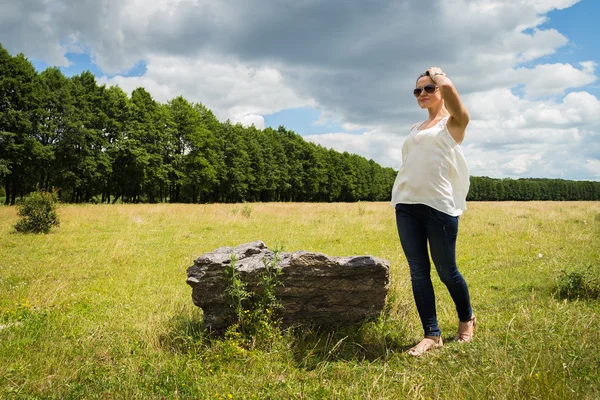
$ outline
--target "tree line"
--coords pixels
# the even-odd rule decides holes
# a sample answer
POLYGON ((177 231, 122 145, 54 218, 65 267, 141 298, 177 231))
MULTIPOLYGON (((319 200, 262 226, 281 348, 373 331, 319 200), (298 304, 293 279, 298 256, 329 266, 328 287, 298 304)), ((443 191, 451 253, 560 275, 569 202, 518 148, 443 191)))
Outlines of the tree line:
MULTIPOLYGON (((187 202, 192 203, 260 201, 308 201, 321 202, 388 201, 397 171, 357 155, 338 152, 304 140, 301 136, 283 127, 260 129, 219 121, 212 112, 200 103, 192 103, 180 96, 163 104, 158 102, 143 88, 134 89, 130 97, 118 87, 99 85, 90 71, 66 78, 58 68, 52 67, 39 73, 23 54, 12 56, 0 45, 0 197, 5 197, 5 204, 12 204, 37 188, 48 190, 58 188, 60 201, 77 203, 84 202, 187 202)), ((471 177, 470 201, 495 200, 600 200, 600 182, 584 182, 536 179, 493 179, 485 177, 471 177)))
POLYGON ((524 178, 525 179, 497 179, 486 177, 470 177, 470 189, 467 197, 467 201, 530 201, 534 200, 543 201, 549 200, 556 201, 579 201, 600 200, 600 182, 594 181, 577 181, 558 179, 524 178))
POLYGON ((98 85, 93 74, 87 71, 67 79, 58 68, 48 68, 39 74, 22 53, 12 57, 0 44, 0 172, 6 204, 12 204, 38 187, 44 189, 59 188, 60 200, 68 202, 168 202, 317 201, 322 202, 387 200, 396 172, 358 155, 338 152, 304 140, 301 136, 283 127, 260 129, 220 121, 202 103, 192 103, 180 96, 164 104, 158 102, 143 88, 136 88, 129 97, 119 88, 98 85))

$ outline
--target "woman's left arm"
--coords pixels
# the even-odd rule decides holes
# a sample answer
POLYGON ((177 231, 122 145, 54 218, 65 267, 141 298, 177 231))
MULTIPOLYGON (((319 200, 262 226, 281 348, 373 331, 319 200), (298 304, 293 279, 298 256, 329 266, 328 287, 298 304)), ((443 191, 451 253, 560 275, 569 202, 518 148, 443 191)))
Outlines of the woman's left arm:
POLYGON ((427 71, 430 77, 439 88, 447 110, 450 114, 450 117, 447 122, 448 131, 458 144, 462 142, 465 136, 465 131, 470 119, 468 111, 462 102, 457 91, 452 82, 440 68, 436 67, 432 67, 427 71))

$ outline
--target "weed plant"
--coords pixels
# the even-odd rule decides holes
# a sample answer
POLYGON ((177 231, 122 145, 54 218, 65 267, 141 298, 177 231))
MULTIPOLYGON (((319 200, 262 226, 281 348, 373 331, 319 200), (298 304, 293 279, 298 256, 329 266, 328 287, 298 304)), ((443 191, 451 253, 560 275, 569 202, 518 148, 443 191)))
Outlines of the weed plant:
POLYGON ((276 287, 281 285, 280 275, 282 271, 276 267, 281 258, 276 250, 272 259, 263 258, 264 269, 260 273, 259 286, 256 291, 250 291, 247 283, 243 281, 237 269, 237 260, 234 254, 230 257, 230 262, 226 267, 224 272, 227 279, 227 286, 223 294, 229 301, 229 305, 233 309, 237 320, 227 329, 225 337, 247 348, 270 348, 274 339, 280 338, 281 334, 277 317, 277 310, 281 308, 281 304, 276 297, 276 287))
POLYGON ((250 218, 252 214, 252 207, 248 204, 244 204, 244 205, 241 210, 241 214, 247 218, 250 218))
POLYGON ((555 293, 560 298, 572 300, 579 299, 598 299, 600 296, 600 268, 589 265, 584 268, 579 268, 572 270, 562 270, 557 278, 555 293))

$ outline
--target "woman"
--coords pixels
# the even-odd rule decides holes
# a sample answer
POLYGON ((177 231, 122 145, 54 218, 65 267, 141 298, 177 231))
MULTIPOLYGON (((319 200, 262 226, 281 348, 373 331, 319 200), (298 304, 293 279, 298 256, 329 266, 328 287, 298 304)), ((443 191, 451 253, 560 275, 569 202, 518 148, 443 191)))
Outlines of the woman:
POLYGON ((432 67, 418 78, 414 94, 420 107, 428 110, 429 118, 421 123, 414 125, 402 148, 402 163, 392 191, 392 203, 396 210, 396 221, 402 247, 409 264, 413 293, 418 312, 424 329, 424 339, 408 351, 412 356, 420 356, 429 350, 443 345, 436 315, 435 297, 430 274, 430 265, 427 242, 431 252, 431 257, 442 282, 446 285, 455 304, 459 320, 457 342, 469 342, 473 337, 476 319, 472 312, 467 284, 457 268, 455 254, 459 217, 466 208, 466 197, 469 187, 469 177, 466 161, 459 145, 463 140, 470 117, 452 82, 440 68, 432 67))

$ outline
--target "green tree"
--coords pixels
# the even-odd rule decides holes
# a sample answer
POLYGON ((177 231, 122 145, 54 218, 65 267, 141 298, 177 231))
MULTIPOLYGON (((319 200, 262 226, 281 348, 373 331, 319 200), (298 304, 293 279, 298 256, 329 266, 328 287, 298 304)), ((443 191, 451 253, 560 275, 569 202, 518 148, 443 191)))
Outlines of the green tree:
POLYGON ((51 190, 59 178, 55 175, 59 168, 56 162, 56 153, 57 147, 68 127, 68 120, 73 114, 74 110, 69 81, 58 68, 49 68, 36 76, 35 89, 35 98, 37 106, 31 114, 32 126, 32 136, 39 144, 40 151, 36 167, 38 178, 37 182, 39 187, 46 190, 51 190))
POLYGON ((3 180, 6 194, 5 204, 15 204, 17 193, 21 197, 35 187, 36 175, 35 167, 36 161, 41 155, 41 150, 38 144, 31 136, 32 126, 30 117, 36 106, 34 95, 34 83, 37 73, 34 67, 22 54, 12 57, 0 45, 0 176, 3 180))
POLYGON ((267 172, 266 168, 264 147, 262 143, 263 136, 257 128, 253 125, 243 130, 243 139, 246 144, 247 151, 249 159, 248 186, 248 200, 253 201, 259 201, 261 198, 261 194, 266 190, 267 184, 267 172))
POLYGON ((208 199, 211 192, 218 183, 217 175, 218 165, 218 144, 213 133, 207 127, 204 122, 206 110, 201 104, 193 105, 180 96, 167 103, 170 116, 171 129, 169 129, 173 160, 175 161, 173 169, 177 178, 177 194, 183 192, 183 197, 177 197, 175 201, 190 201, 194 203, 208 199))
POLYGON ((106 153, 110 159, 111 167, 111 172, 102 191, 102 195, 101 202, 111 203, 111 196, 117 191, 123 191, 118 189, 119 185, 119 181, 115 179, 117 175, 122 173, 116 169, 117 158, 121 149, 121 145, 126 137, 126 132, 129 122, 130 109, 129 100, 125 92, 118 87, 111 86, 105 89, 103 93, 102 106, 105 117, 103 127, 102 134, 106 147, 106 153))
MULTIPOLYGON (((157 103, 145 89, 137 88, 132 93, 129 105, 127 123, 123 137, 128 146, 120 146, 115 162, 129 172, 129 176, 117 171, 115 178, 118 188, 117 197, 113 202, 121 195, 126 202, 138 202, 146 200, 152 203, 162 198, 169 181, 171 170, 168 163, 171 150, 167 132, 168 122, 168 113, 166 108, 157 103)), ((174 196, 173 187, 171 187, 170 198, 174 196)))
POLYGON ((241 202, 248 200, 248 182, 253 178, 251 175, 251 161, 247 150, 247 146, 244 140, 243 133, 244 128, 239 124, 233 125, 227 120, 223 125, 223 140, 221 141, 223 158, 226 172, 224 179, 220 180, 220 187, 221 201, 230 202, 241 202))
POLYGON ((69 198, 73 202, 90 201, 93 196, 102 193, 108 182, 112 169, 111 160, 107 152, 107 141, 104 133, 106 116, 101 108, 104 95, 105 86, 98 87, 94 76, 90 71, 86 71, 72 78, 70 87, 73 100, 73 111, 66 120, 64 131, 56 149, 56 157, 60 173, 60 179, 61 197, 69 198))
POLYGON ((285 201, 284 195, 290 191, 288 160, 284 147, 279 137, 279 132, 270 128, 263 130, 264 138, 263 146, 265 150, 264 155, 266 175, 265 189, 261 200, 266 201, 285 201))
POLYGON ((199 152, 203 152, 205 157, 211 166, 211 170, 206 172, 210 175, 203 183, 201 191, 201 201, 206 202, 212 202, 221 201, 221 191, 222 187, 221 182, 226 179, 227 171, 224 155, 224 129, 223 124, 219 122, 214 113, 200 103, 196 103, 194 107, 200 116, 203 128, 202 135, 202 146, 197 147, 199 152))

